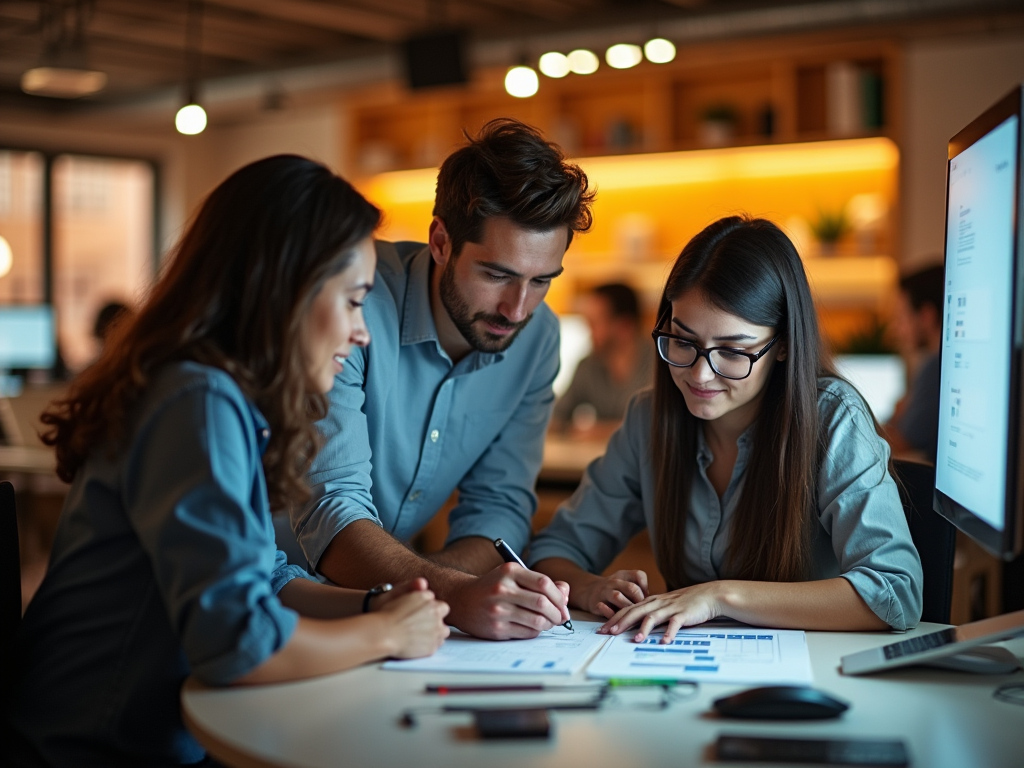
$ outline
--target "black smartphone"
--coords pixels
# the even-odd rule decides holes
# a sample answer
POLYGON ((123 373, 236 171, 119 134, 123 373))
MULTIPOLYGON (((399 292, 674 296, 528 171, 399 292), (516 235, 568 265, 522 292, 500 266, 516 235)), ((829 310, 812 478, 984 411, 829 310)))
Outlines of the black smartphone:
POLYGON ((718 738, 716 744, 716 757, 721 761, 808 763, 859 766, 907 766, 909 761, 903 740, 850 739, 805 739, 754 737, 722 734, 718 738))
POLYGON ((491 709, 474 711, 475 724, 482 739, 547 739, 550 735, 550 722, 546 709, 525 708, 523 709, 491 709))

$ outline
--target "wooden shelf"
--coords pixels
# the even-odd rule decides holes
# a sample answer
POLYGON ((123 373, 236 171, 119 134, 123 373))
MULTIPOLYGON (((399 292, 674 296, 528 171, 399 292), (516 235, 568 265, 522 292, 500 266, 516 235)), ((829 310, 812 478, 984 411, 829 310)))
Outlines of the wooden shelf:
POLYGON ((415 93, 396 83, 348 94, 343 105, 350 119, 349 168, 366 175, 392 170, 434 167, 463 140, 462 130, 474 133, 490 118, 511 115, 537 126, 574 157, 812 141, 860 136, 884 136, 898 140, 899 116, 896 100, 900 67, 899 44, 889 40, 836 38, 834 43, 821 35, 689 47, 672 63, 660 66, 645 62, 626 72, 603 68, 590 77, 569 76, 559 81, 543 77, 538 95, 519 100, 503 92, 503 67, 476 72, 470 85, 415 93), (717 112, 734 114, 733 122, 725 129, 704 118, 717 112))

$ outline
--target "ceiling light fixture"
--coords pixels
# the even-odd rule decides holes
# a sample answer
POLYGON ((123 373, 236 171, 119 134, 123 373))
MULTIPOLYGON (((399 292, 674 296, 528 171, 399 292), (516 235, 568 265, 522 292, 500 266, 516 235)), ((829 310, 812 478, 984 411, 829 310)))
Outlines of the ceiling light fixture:
POLYGON ((588 75, 596 72, 599 67, 599 60, 596 54, 589 50, 585 49, 576 49, 569 53, 567 57, 568 66, 570 71, 576 74, 583 75, 588 75))
POLYGON ((44 43, 44 52, 40 65, 29 69, 22 74, 20 84, 23 91, 33 95, 71 99, 93 94, 103 89, 107 80, 107 73, 89 68, 86 62, 85 27, 94 4, 85 0, 78 0, 72 4, 61 2, 47 2, 42 5, 40 22, 44 43))
POLYGON ((607 64, 613 68, 618 69, 627 69, 635 66, 643 60, 643 53, 639 45, 623 43, 613 45, 606 50, 605 59, 607 64))
POLYGON ((202 17, 203 11, 202 0, 190 0, 187 11, 186 22, 186 43, 185 58, 186 80, 186 103, 178 111, 175 117, 175 126, 179 133, 187 135, 195 135, 200 133, 207 127, 207 114, 198 101, 197 94, 200 70, 202 17))
POLYGON ((676 47, 672 42, 664 38, 654 38, 647 41, 644 46, 644 54, 648 61, 659 64, 673 61, 676 55, 676 47))
POLYGON ((532 67, 523 64, 512 67, 508 70, 504 82, 507 93, 518 98, 526 98, 531 97, 537 93, 539 88, 539 81, 537 73, 532 67))
POLYGON ((567 76, 570 71, 568 60, 566 56, 559 52, 548 52, 540 56, 539 63, 539 69, 545 76, 558 79, 567 76))

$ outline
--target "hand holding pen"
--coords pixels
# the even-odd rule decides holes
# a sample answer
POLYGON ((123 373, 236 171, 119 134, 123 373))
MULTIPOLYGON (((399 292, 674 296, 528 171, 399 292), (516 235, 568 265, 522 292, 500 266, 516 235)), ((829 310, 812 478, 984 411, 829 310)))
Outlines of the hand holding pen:
MULTIPOLYGON (((517 564, 523 568, 529 570, 525 564, 510 546, 503 540, 503 539, 499 538, 494 541, 494 546, 505 563, 513 563, 517 564)), ((571 620, 567 620, 561 625, 570 631, 574 631, 571 620)))

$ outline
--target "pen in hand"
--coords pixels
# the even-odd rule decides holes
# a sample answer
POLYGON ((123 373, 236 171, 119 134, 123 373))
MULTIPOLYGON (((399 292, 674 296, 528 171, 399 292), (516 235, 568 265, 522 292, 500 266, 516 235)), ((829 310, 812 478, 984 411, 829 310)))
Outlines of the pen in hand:
MULTIPOLYGON (((523 568, 528 570, 527 566, 509 545, 503 541, 503 539, 499 538, 493 542, 496 549, 505 563, 515 563, 523 568)), ((574 631, 571 620, 568 620, 561 625, 570 631, 574 631)))

